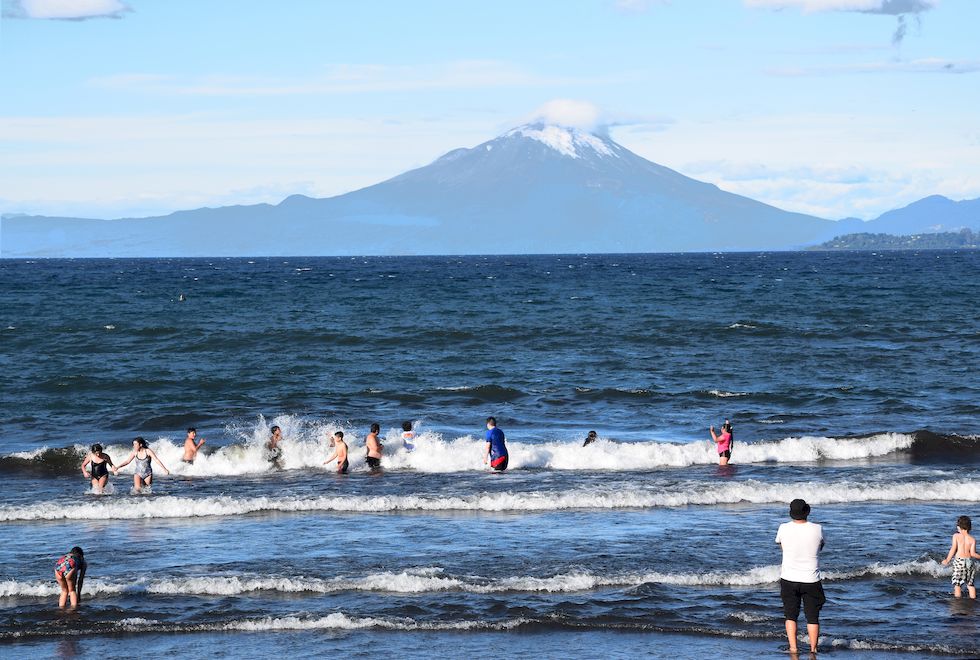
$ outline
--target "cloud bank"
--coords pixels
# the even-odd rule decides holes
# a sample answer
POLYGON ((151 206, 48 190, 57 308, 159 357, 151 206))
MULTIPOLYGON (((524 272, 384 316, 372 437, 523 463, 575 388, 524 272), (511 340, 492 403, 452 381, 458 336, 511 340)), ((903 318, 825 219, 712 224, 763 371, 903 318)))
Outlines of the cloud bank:
POLYGON ((119 0, 3 0, 3 17, 8 18, 31 19, 64 20, 80 21, 97 18, 110 18, 119 19, 132 10, 126 3, 119 0))
POLYGON ((905 15, 911 15, 916 22, 917 26, 921 27, 921 14, 938 6, 938 0, 744 0, 746 7, 773 10, 798 9, 806 13, 829 12, 853 12, 896 16, 897 24, 892 40, 894 45, 900 45, 907 33, 908 25, 905 15))

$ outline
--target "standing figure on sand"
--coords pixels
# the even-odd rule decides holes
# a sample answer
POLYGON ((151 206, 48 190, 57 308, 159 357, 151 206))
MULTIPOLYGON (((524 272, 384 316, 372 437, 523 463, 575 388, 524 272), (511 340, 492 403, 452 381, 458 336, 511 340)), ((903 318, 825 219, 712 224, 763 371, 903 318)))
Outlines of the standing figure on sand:
POLYGON ((383 447, 378 437, 380 430, 380 425, 376 423, 372 423, 370 428, 370 432, 366 437, 365 441, 366 449, 366 461, 368 466, 372 471, 376 471, 380 470, 383 447))
POLYGON ((818 555, 825 543, 821 526, 807 521, 811 508, 803 499, 794 499, 790 504, 791 521, 781 524, 774 541, 781 546, 783 555, 780 576, 780 593, 783 604, 786 631, 790 653, 797 654, 797 624, 801 602, 804 610, 811 653, 816 654, 819 635, 819 613, 826 600, 819 570, 818 555))
POLYGON ((708 427, 713 440, 716 444, 719 458, 719 465, 728 465, 731 457, 731 450, 733 442, 733 427, 727 418, 721 428, 721 434, 716 434, 713 426, 708 427))
POLYGON ((953 571, 951 580, 954 590, 954 596, 959 599, 962 595, 962 586, 966 584, 969 598, 976 599, 975 577, 980 556, 976 550, 976 540, 970 533, 972 525, 971 520, 968 516, 961 516, 956 520, 957 531, 952 537, 952 543, 947 556, 942 562, 944 566, 953 561, 953 571))
POLYGON ((501 472, 507 469, 509 460, 508 452, 506 446, 504 432, 496 426, 496 419, 492 416, 487 418, 487 430, 485 438, 486 442, 484 456, 484 463, 488 464, 494 470, 501 472))
POLYGON ((202 439, 196 442, 197 430, 193 427, 187 428, 187 434, 184 443, 184 451, 182 461, 189 464, 193 464, 200 449, 206 440, 202 439))
POLYGON ((337 431, 333 436, 334 450, 323 463, 325 466, 336 459, 337 465, 337 474, 347 474, 349 466, 348 453, 348 447, 344 439, 344 435, 342 431, 337 431))
POLYGON ((153 478, 152 461, 156 461, 167 475, 171 474, 168 469, 157 456, 153 450, 149 448, 147 443, 143 437, 136 437, 133 442, 133 450, 126 460, 119 465, 113 468, 114 474, 134 460, 136 465, 134 476, 134 483, 133 488, 135 492, 140 492, 143 487, 151 487, 153 478))
POLYGON ((104 452, 101 444, 96 443, 91 446, 89 455, 87 454, 81 465, 81 469, 84 476, 91 481, 92 493, 102 495, 108 482, 108 473, 110 468, 115 469, 111 458, 104 452), (90 470, 86 470, 86 465, 90 465, 90 470))
POLYGON ((68 553, 57 560, 55 564, 54 576, 60 589, 59 607, 63 609, 68 601, 73 609, 77 607, 80 599, 85 574, 87 567, 82 548, 75 546, 68 553))

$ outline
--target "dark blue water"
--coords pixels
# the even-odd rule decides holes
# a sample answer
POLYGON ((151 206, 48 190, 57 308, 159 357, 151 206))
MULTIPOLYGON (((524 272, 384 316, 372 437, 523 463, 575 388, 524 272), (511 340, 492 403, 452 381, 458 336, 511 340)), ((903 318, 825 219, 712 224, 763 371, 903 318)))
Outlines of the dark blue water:
POLYGON ((169 260, 0 261, 0 476, 0 535, 7 560, 0 567, 0 643, 15 654, 87 655, 97 635, 149 652, 313 655, 332 651, 412 657, 495 652, 537 657, 607 657, 777 654, 785 647, 777 588, 779 552, 772 539, 791 499, 804 496, 827 533, 823 646, 849 657, 977 655, 980 608, 950 599, 949 571, 941 565, 957 515, 980 517, 980 388, 974 372, 980 357, 980 254, 975 252, 169 260), (173 475, 157 471, 152 494, 131 495, 132 465, 111 480, 111 495, 88 495, 79 468, 85 446, 100 441, 118 463, 136 434, 146 437, 173 475), (75 543, 84 547, 91 566, 80 613, 58 614, 50 564, 75 543), (488 475, 481 461, 483 419, 496 414, 512 448, 510 472, 488 475), (735 424, 734 466, 718 469, 706 430, 728 418, 735 424), (324 469, 331 433, 341 428, 350 440, 353 473, 342 478, 324 469), (363 459, 363 435, 377 420, 386 446, 383 475, 368 474, 363 459), (181 464, 179 446, 190 424, 208 441, 194 465, 181 464), (281 461, 273 465, 263 447, 272 423, 284 430, 281 461), (399 426, 406 419, 419 431, 414 452, 402 446, 399 426), (581 447, 589 429, 598 430, 600 442, 581 447))

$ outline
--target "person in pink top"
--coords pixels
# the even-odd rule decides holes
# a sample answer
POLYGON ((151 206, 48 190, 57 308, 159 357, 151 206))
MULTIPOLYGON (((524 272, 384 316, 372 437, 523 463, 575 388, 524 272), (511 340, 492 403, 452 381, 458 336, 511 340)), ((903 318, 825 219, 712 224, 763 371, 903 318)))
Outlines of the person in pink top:
POLYGON ((726 419, 722 427, 720 434, 716 434, 713 426, 709 427, 710 432, 713 440, 716 444, 719 458, 719 465, 728 465, 731 455, 731 449, 733 441, 733 430, 730 421, 726 419))

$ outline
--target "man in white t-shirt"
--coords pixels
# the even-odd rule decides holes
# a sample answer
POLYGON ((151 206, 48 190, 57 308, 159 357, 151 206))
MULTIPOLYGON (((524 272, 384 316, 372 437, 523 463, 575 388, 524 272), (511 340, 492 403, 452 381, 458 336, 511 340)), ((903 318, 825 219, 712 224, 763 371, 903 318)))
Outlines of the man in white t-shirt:
POLYGON ((819 612, 826 600, 820 579, 818 554, 825 544, 821 526, 807 521, 811 508, 803 499, 794 499, 790 505, 790 514, 792 521, 780 525, 775 540, 782 547, 783 557, 780 578, 780 586, 785 618, 785 626, 791 653, 797 652, 797 621, 802 601, 806 621, 811 653, 816 653, 819 634, 819 612))

